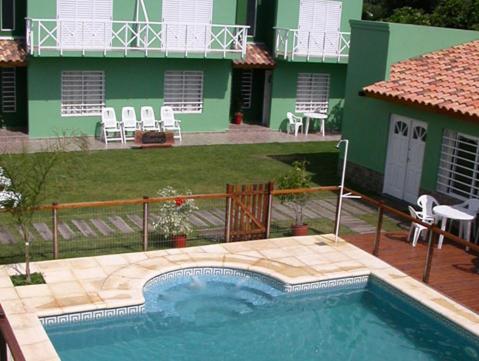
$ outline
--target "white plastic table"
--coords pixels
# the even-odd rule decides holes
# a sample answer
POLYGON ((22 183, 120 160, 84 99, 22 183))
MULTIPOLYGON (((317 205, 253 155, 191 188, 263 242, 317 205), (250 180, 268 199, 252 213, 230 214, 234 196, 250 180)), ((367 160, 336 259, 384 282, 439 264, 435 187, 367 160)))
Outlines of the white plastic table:
POLYGON ((310 121, 311 119, 315 120, 317 119, 321 121, 321 130, 323 138, 325 135, 325 120, 327 119, 328 115, 327 113, 318 113, 313 112, 309 113, 304 113, 305 119, 305 125, 304 134, 308 136, 309 131, 310 121))
MULTIPOLYGON (((437 206, 433 208, 433 213, 441 218, 441 230, 445 232, 448 219, 466 222, 465 239, 470 242, 472 222, 476 219, 476 215, 467 210, 467 209, 455 206, 441 205, 443 206, 437 206)), ((443 244, 444 236, 440 235, 438 246, 439 249, 441 249, 443 244)))

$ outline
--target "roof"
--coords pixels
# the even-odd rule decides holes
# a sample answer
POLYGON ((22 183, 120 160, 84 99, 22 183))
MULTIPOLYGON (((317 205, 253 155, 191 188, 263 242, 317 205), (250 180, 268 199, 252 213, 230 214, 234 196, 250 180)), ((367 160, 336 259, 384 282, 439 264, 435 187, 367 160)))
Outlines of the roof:
POLYGON ((379 82, 364 88, 364 93, 368 96, 397 102, 405 104, 417 105, 427 110, 434 111, 468 119, 479 120, 479 41, 474 41, 450 48, 434 52, 394 64, 391 68, 389 80, 379 82))
POLYGON ((236 60, 232 63, 234 68, 252 69, 256 68, 267 69, 271 69, 275 67, 276 63, 272 56, 266 48, 264 44, 256 43, 248 43, 247 46, 245 59, 236 60))
POLYGON ((22 39, 0 39, 0 67, 15 66, 25 66, 26 64, 27 53, 24 40, 22 39))

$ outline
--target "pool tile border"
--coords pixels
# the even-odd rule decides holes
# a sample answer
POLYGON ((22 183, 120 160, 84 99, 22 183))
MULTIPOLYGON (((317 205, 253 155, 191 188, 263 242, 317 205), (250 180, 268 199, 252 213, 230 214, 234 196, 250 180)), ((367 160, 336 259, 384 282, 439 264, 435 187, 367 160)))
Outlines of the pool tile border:
MULTIPOLYGON (((257 272, 226 267, 191 267, 168 272, 159 275, 149 280, 144 286, 144 291, 164 282, 169 282, 184 277, 201 276, 205 275, 210 276, 245 276, 253 278, 286 293, 295 293, 312 291, 317 290, 326 290, 359 289, 367 287, 369 279, 369 275, 357 276, 340 278, 314 282, 307 282, 299 284, 288 284, 269 276, 257 272)), ((144 303, 140 305, 105 309, 100 309, 89 311, 41 317, 39 319, 43 326, 50 326, 71 323, 86 322, 100 319, 129 316, 144 313, 145 307, 144 303)))

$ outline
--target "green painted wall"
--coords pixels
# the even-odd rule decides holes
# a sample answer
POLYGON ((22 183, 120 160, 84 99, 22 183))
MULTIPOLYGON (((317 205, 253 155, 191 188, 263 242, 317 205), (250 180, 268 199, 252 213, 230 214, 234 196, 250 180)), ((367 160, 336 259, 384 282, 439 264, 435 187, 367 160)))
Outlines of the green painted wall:
POLYGON ((296 63, 280 61, 277 66, 273 74, 272 108, 271 112, 270 125, 271 129, 285 130, 287 123, 286 112, 294 112, 296 101, 296 87, 298 74, 303 72, 308 73, 326 73, 330 74, 330 98, 329 105, 330 115, 327 121, 328 128, 335 128, 339 129, 341 123, 343 110, 343 103, 345 92, 346 76, 347 66, 342 64, 330 64, 296 63))
POLYGON ((425 121, 429 124, 429 133, 424 164, 422 187, 426 189, 433 190, 435 186, 442 132, 444 128, 458 129, 456 127, 473 132, 475 127, 462 121, 382 101, 359 96, 363 87, 388 78, 390 65, 405 59, 479 38, 479 32, 417 26, 359 21, 352 21, 352 43, 347 76, 346 95, 342 133, 344 138, 350 139, 350 153, 349 158, 351 162, 383 174, 386 160, 390 118, 391 114, 398 114, 425 121))
POLYGON ((28 83, 29 134, 31 138, 49 137, 66 130, 70 132, 79 132, 89 135, 94 135, 100 120, 100 116, 84 117, 61 117, 60 111, 61 101, 61 71, 66 70, 104 70, 106 80, 106 106, 114 107, 119 121, 121 117, 121 107, 126 106, 135 106, 139 118, 141 106, 153 106, 159 119, 159 109, 163 104, 163 82, 165 70, 204 70, 204 108, 202 114, 177 114, 178 119, 182 120, 183 131, 223 131, 228 129, 231 92, 231 66, 228 62, 211 60, 205 61, 180 59, 173 62, 159 59, 131 59, 127 62, 117 59, 83 59, 65 58, 59 63, 58 59, 48 58, 36 58, 30 60, 28 83))
MULTIPOLYGON (((25 19, 27 11, 26 10, 26 0, 15 0, 15 29, 12 31, 0 31, 0 36, 25 36, 25 19)), ((2 6, 0 6, 0 19, 2 19, 2 6)))

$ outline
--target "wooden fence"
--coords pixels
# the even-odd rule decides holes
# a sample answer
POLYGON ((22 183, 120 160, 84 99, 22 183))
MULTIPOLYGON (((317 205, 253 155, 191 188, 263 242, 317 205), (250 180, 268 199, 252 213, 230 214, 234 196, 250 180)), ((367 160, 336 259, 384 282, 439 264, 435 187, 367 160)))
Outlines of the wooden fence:
POLYGON ((14 334, 11 326, 0 303, 0 361, 11 361, 13 356, 13 361, 26 361, 25 357, 17 340, 14 334))

